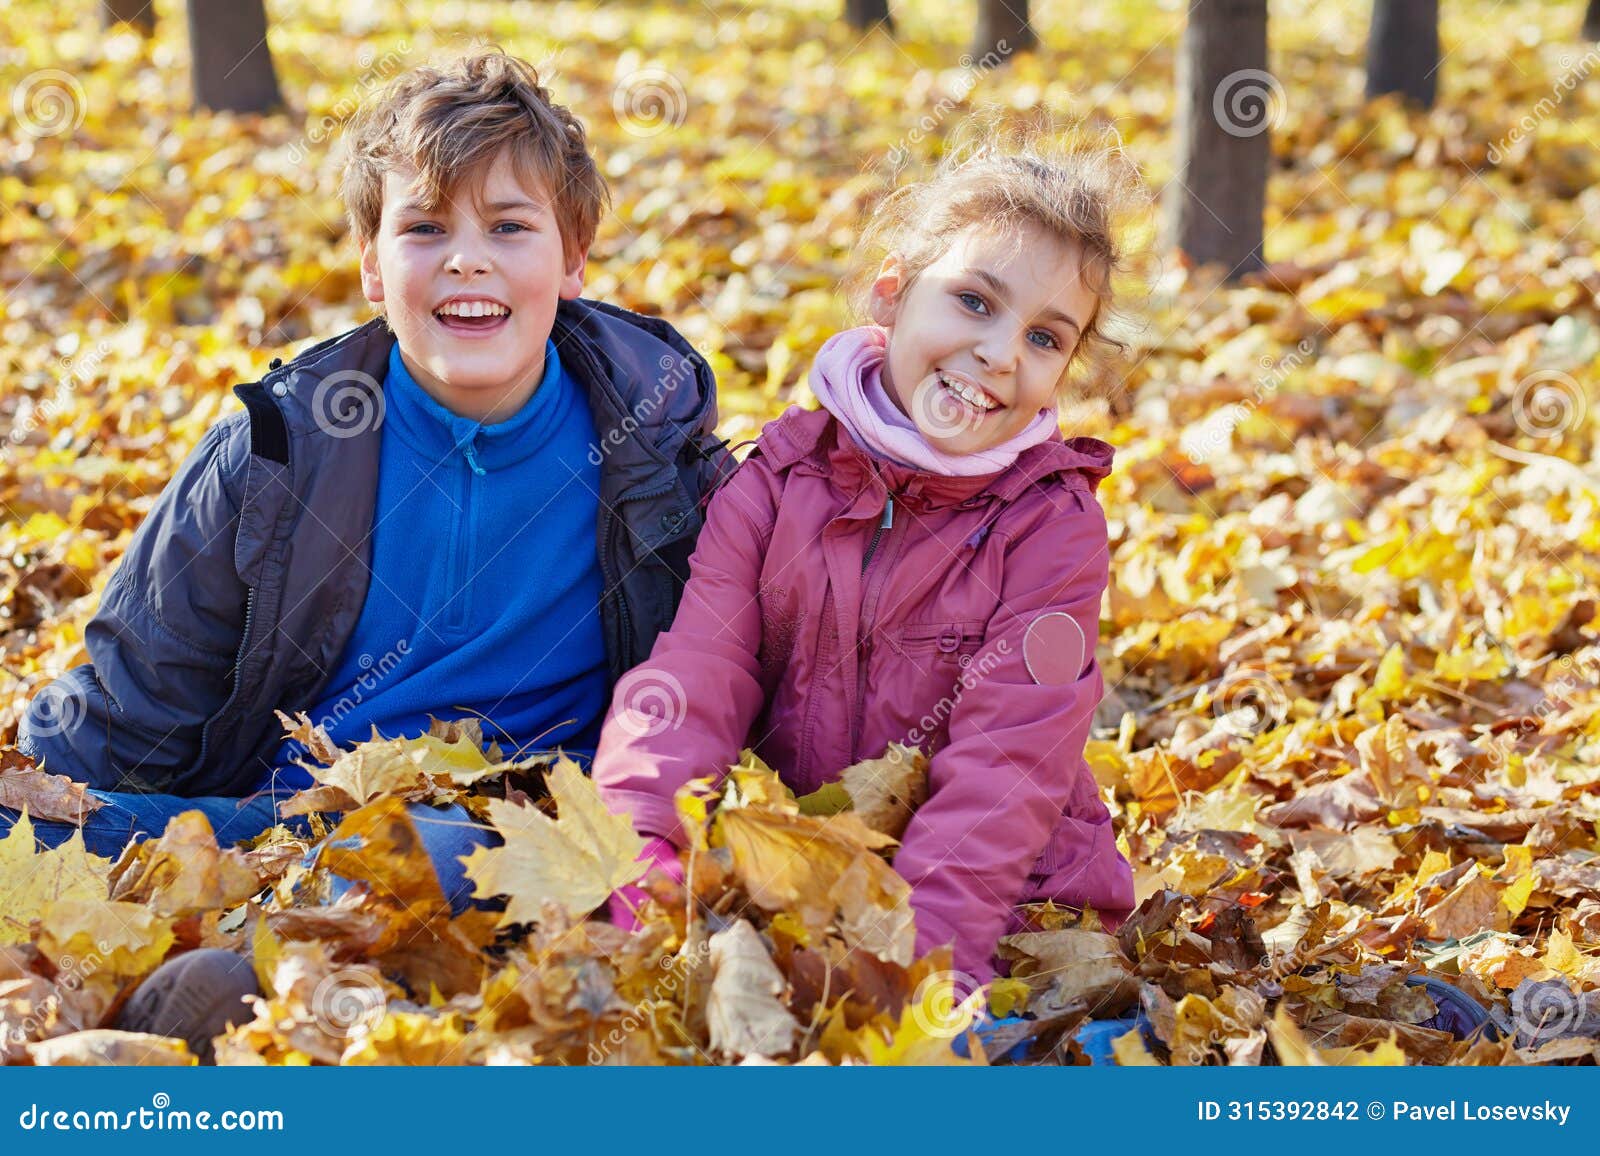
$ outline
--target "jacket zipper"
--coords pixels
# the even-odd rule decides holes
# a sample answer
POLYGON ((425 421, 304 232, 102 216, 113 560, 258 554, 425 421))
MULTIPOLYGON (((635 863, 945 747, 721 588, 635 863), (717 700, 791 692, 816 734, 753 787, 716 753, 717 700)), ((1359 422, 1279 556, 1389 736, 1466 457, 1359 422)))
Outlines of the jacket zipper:
POLYGON ((472 521, 478 477, 484 476, 486 472, 477 460, 473 440, 463 443, 463 455, 469 470, 464 476, 458 534, 450 560, 451 574, 447 589, 451 590, 452 612, 446 617, 449 629, 461 629, 470 624, 470 584, 467 579, 474 542, 472 521))
POLYGON ((864 575, 878 548, 880 542, 886 530, 892 529, 894 510, 893 496, 891 492, 887 497, 885 507, 879 523, 864 555, 861 570, 864 575))
MULTIPOLYGON (((246 615, 234 671, 234 682, 229 695, 230 700, 237 694, 238 684, 242 677, 242 668, 250 641, 252 623, 257 592, 255 587, 247 587, 246 615)), ((194 767, 199 768, 203 767, 208 750, 212 723, 226 708, 226 702, 223 708, 219 709, 218 714, 208 718, 202 728, 200 748, 194 767)))
MULTIPOLYGON (((865 697, 866 665, 863 649, 870 638, 870 629, 867 623, 859 623, 859 632, 856 649, 856 699, 851 725, 851 762, 858 760, 856 745, 860 740, 865 697)), ((861 571, 864 578, 885 534, 893 530, 894 496, 892 492, 887 495, 885 507, 878 526, 864 556, 861 571)), ((862 606, 866 605, 869 592, 864 580, 862 590, 862 606)))

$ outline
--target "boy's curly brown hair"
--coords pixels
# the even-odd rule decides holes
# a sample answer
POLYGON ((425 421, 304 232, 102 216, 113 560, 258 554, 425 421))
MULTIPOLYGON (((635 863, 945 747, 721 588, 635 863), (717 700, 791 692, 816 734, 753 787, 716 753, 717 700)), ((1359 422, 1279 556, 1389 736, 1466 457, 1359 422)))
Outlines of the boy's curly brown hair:
POLYGON ((532 188, 537 182, 552 194, 567 267, 571 269, 592 244, 610 193, 590 153, 583 124, 565 107, 554 103, 532 64, 496 49, 463 57, 441 67, 421 66, 396 78, 373 104, 359 111, 345 137, 348 159, 340 187, 356 239, 365 245, 376 235, 381 220, 385 173, 408 167, 418 172, 426 210, 431 211, 466 181, 480 181, 501 150, 508 150, 518 179, 532 188))

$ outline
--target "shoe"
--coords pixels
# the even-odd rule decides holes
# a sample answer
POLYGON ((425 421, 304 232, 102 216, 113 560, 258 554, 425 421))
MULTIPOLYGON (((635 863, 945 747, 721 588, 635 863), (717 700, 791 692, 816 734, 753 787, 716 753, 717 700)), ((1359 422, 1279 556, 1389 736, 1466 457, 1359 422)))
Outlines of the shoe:
POLYGON ((1466 1039, 1481 1029, 1483 1036, 1492 1042, 1500 1039, 1501 1033, 1490 1012, 1474 999, 1443 980, 1413 974, 1406 977, 1406 985, 1423 987, 1438 1007, 1436 1014, 1416 1026, 1449 1032, 1459 1039, 1466 1039))
POLYGON ((252 959, 225 949, 198 949, 165 962, 147 977, 123 1008, 115 1024, 119 1029, 183 1039, 202 1064, 215 1064, 213 1038, 254 1018, 251 1009, 243 1002, 246 996, 260 996, 252 959))

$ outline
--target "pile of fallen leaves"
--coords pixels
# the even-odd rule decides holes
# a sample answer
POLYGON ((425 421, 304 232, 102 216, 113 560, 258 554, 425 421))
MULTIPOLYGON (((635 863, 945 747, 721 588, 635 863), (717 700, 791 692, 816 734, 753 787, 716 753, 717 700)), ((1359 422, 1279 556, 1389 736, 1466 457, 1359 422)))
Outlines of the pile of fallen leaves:
MULTIPOLYGON (((436 726, 423 739, 373 740, 341 753, 302 719, 292 734, 308 748, 315 784, 281 809, 318 820, 300 833, 279 825, 244 848, 219 849, 201 812, 178 815, 161 837, 131 845, 115 863, 86 853, 79 832, 55 849, 36 849, 31 817, 0 842, 0 1053, 8 1063, 193 1063, 184 1042, 105 1028, 142 977, 177 952, 209 946, 250 953, 262 991, 249 1021, 216 1042, 219 1063, 679 1063, 790 1059, 816 1063, 968 1063, 951 1046, 981 1009, 983 998, 950 969, 948 948, 916 960, 908 889, 886 857, 926 789, 926 760, 906 747, 849 769, 839 784, 799 801, 753 757, 731 771, 718 791, 705 779, 678 800, 692 839, 683 888, 659 878, 634 932, 586 916, 643 873, 641 840, 626 819, 606 812, 591 781, 568 759, 503 763, 473 721, 436 726), (406 804, 457 802, 501 839, 463 861, 481 903, 455 916, 419 839, 416 822, 445 821, 406 804), (544 790, 521 790, 542 769, 544 790), (333 876, 351 884, 332 899, 333 876)), ((0 798, 39 817, 68 821, 99 805, 79 787, 14 755, 0 777, 0 798)), ((1032 988, 1015 982, 1009 998, 1020 1007, 1032 988)))
MULTIPOLYGON (((1427 113, 1361 97, 1367 0, 1273 10, 1273 150, 1263 274, 1234 285, 1170 259, 1128 340, 1136 356, 1112 405, 1074 408, 1063 424, 1117 446, 1116 469, 1101 487, 1114 553, 1098 653, 1109 691, 1087 754, 1136 875, 1142 910, 1115 934, 1046 910, 987 996, 995 1012, 1030 1012, 1041 1038, 1027 1061, 1074 1061, 1073 1024, 1139 1003, 1155 1026, 1119 1048, 1123 1062, 1270 1062, 1312 1058, 1591 1063, 1600 1028, 1600 621, 1600 459, 1594 383, 1600 364, 1600 100, 1575 6, 1469 0, 1445 12, 1438 107, 1427 113), (1496 1015, 1503 1039, 1465 1043, 1421 1027, 1436 1011, 1413 976, 1444 978, 1496 1015)), ((830 8, 768 0, 733 11, 554 2, 533 23, 519 5, 273 4, 272 46, 294 115, 251 119, 188 112, 182 20, 162 20, 155 40, 99 32, 88 9, 27 0, 0 11, 0 83, 23 99, 52 82, 69 98, 53 122, 0 122, 0 415, 10 426, 0 453, 0 742, 42 682, 84 659, 83 628, 132 532, 186 451, 272 358, 368 317, 338 200, 339 125, 397 70, 487 38, 540 63, 585 122, 617 199, 590 259, 590 294, 672 319, 715 366, 725 435, 740 440, 807 392, 803 374, 820 343, 847 319, 835 290, 863 210, 885 186, 890 155, 921 167, 968 111, 987 103, 1114 123, 1155 186, 1171 175, 1175 50, 1185 11, 1134 0, 1035 11, 1044 48, 995 70, 958 66, 970 26, 963 6, 898 2, 899 42, 849 32, 830 8)), ((764 889, 737 860, 750 823, 834 822, 824 799, 790 815, 780 791, 733 785, 707 804, 687 896, 660 893, 634 938, 584 916, 587 894, 545 919, 533 892, 507 894, 507 911, 443 919, 395 802, 451 798, 498 826, 484 799, 549 806, 536 767, 479 776, 481 759, 392 783, 411 755, 378 745, 303 802, 313 835, 337 812, 371 850, 337 870, 366 884, 360 899, 320 905, 332 859, 304 872, 290 832, 213 861, 192 822, 114 867, 10 838, 0 864, 3 1022, 27 1029, 18 1062, 100 1025, 159 957, 219 941, 252 945, 271 994, 266 1020, 223 1044, 223 1057, 335 1058, 526 1034, 503 1054, 582 1061, 596 1018, 601 1056, 734 1059, 764 1024, 758 1056, 796 1022, 783 1059, 874 1059, 897 1047, 946 1055, 973 1003, 938 961, 910 961, 887 877, 854 859, 764 889), (344 1008, 356 1034, 304 1027, 321 985, 344 1008), (845 899, 886 913, 869 927, 846 917, 845 899), (712 1035, 713 1005, 749 1016, 712 1035), (104 938, 96 979, 74 967, 104 938), (189 893, 188 861, 218 890, 189 893)), ((882 859, 894 848, 834 823, 841 846, 882 859)), ((72 814, 70 791, 33 779, 27 797, 72 814)))

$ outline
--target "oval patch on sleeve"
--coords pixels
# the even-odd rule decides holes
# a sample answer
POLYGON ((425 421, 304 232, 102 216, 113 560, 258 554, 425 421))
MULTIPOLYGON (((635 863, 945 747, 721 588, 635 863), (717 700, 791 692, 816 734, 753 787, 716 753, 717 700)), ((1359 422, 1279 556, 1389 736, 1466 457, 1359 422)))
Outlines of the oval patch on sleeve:
POLYGON ((1078 681, 1087 662, 1088 648, 1083 631, 1072 617, 1064 612, 1050 612, 1035 619, 1028 627, 1024 635, 1023 654, 1025 665, 1034 681, 1040 685, 1064 685, 1078 681))

